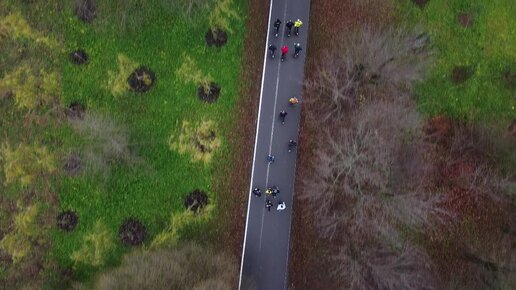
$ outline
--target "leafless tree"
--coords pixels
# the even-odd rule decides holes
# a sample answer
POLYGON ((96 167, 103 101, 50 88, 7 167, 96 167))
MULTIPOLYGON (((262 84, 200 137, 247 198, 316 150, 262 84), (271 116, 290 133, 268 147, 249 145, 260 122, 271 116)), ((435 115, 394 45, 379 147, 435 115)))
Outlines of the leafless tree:
POLYGON ((424 166, 423 153, 424 148, 420 143, 421 120, 412 103, 405 96, 395 99, 366 101, 349 112, 350 116, 347 123, 322 135, 318 143, 320 146, 315 155, 313 175, 306 181, 303 198, 312 204, 316 224, 322 236, 335 242, 338 254, 333 257, 337 262, 333 272, 334 277, 346 282, 347 287, 354 289, 432 289, 430 263, 424 252, 406 243, 401 229, 407 227, 415 231, 421 231, 425 227, 432 226, 436 217, 446 216, 447 212, 439 209, 436 205, 440 200, 440 196, 429 192, 426 187, 434 173, 432 166, 424 166), (405 155, 410 153, 410 161, 405 155), (404 150, 410 147, 409 153, 404 150))
MULTIPOLYGON (((162 249, 147 251, 136 251, 125 256, 120 266, 100 276, 94 289, 101 290, 129 290, 152 289, 157 290, 164 289, 196 289, 200 290, 209 289, 231 289, 236 279, 237 272, 236 263, 225 255, 207 251, 198 245, 188 244, 172 249, 162 249)), ((79 285, 76 289, 81 289, 79 285)))
POLYGON ((85 22, 90 22, 95 18, 96 14, 96 1, 94 0, 75 0, 74 3, 74 12, 77 17, 81 20, 85 22))
MULTIPOLYGON (((423 193, 424 176, 431 175, 431 168, 419 167, 411 168, 412 172, 407 172, 408 178, 413 177, 411 186, 406 185, 411 191, 398 190, 397 180, 393 178, 399 170, 403 170, 407 162, 399 159, 404 143, 417 142, 417 136, 412 137, 420 126, 420 120, 413 106, 402 102, 376 101, 364 105, 352 113, 351 122, 349 126, 339 128, 322 136, 320 141, 321 147, 316 153, 313 176, 306 183, 305 198, 314 204, 314 208, 323 236, 331 238, 340 222, 352 220, 355 231, 368 232, 373 224, 378 232, 385 231, 393 218, 420 225, 427 211, 433 198, 423 193), (345 207, 346 210, 335 212, 336 207, 345 207), (405 210, 399 212, 399 206, 406 206, 405 210), (382 211, 370 209, 385 207, 382 211), (374 222, 369 224, 372 217, 374 222)), ((413 159, 420 158, 420 152, 415 152, 413 159)))
POLYGON ((398 28, 389 28, 379 29, 370 27, 366 27, 361 30, 355 32, 338 41, 339 48, 327 53, 320 63, 313 79, 308 81, 308 88, 316 93, 313 100, 321 109, 317 111, 322 119, 335 121, 343 117, 348 111, 366 98, 373 98, 398 96, 406 92, 414 82, 421 80, 431 59, 431 51, 428 45, 428 38, 424 33, 398 28))
POLYGON ((398 249, 394 249, 387 247, 381 243, 359 243, 357 245, 350 241, 349 246, 345 247, 340 247, 340 251, 333 257, 337 266, 333 268, 333 272, 347 282, 347 289, 367 290, 380 289, 384 290, 391 289, 433 289, 431 278, 431 266, 428 262, 429 258, 424 251, 415 247, 408 245, 404 245, 398 249))
POLYGON ((161 1, 162 6, 166 9, 173 11, 178 11, 183 15, 188 17, 192 15, 196 12, 204 8, 207 8, 214 1, 210 0, 168 0, 164 1, 161 1))
POLYGON ((85 141, 82 149, 86 168, 96 173, 101 172, 107 177, 110 172, 109 167, 113 164, 120 162, 133 166, 137 164, 141 165, 141 160, 130 149, 135 146, 130 142, 127 128, 108 117, 95 113, 86 113, 84 118, 70 121, 73 127, 85 141))

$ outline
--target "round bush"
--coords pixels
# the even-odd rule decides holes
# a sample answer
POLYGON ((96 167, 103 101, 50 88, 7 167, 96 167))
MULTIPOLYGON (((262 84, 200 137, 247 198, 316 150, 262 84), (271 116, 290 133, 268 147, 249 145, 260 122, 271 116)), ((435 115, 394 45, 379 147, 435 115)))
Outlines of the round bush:
POLYGON ((457 19, 457 20, 461 26, 465 27, 469 27, 472 26, 473 22, 473 17, 468 13, 462 12, 458 14, 457 19))
POLYGON ((76 226, 78 222, 78 216, 76 212, 70 210, 60 213, 57 217, 57 226, 62 230, 68 232, 72 231, 76 226))
POLYGON ((134 71, 129 77, 127 81, 129 85, 134 91, 142 93, 147 92, 154 85, 156 78, 154 73, 149 69, 145 67, 141 66, 134 71))
POLYGON ((412 0, 412 2, 420 8, 424 8, 428 2, 430 0, 412 0))
POLYGON ((227 33, 224 31, 220 29, 209 29, 206 34, 205 36, 206 42, 208 46, 222 47, 223 46, 227 43, 228 37, 227 33))
POLYGON ((453 69, 452 74, 452 79, 453 83, 457 85, 463 83, 467 80, 474 74, 474 70, 471 67, 467 66, 457 66, 453 69))
POLYGON ((74 120, 81 120, 83 119, 85 114, 86 108, 82 103, 75 101, 73 102, 72 102, 66 110, 65 113, 68 118, 74 120))
POLYGON ((68 175, 73 176, 77 175, 81 170, 82 166, 82 162, 80 156, 76 154, 70 154, 65 161, 63 167, 63 169, 68 175))
POLYGON ((77 65, 87 64, 89 59, 89 58, 87 54, 84 50, 77 50, 72 52, 71 52, 69 56, 72 63, 76 64, 77 65))
POLYGON ((220 94, 221 88, 218 84, 212 82, 209 86, 209 90, 205 90, 207 89, 203 86, 201 84, 198 88, 198 97, 203 101, 208 102, 206 103, 211 103, 215 102, 218 98, 220 94))
POLYGON ((184 208, 189 209, 194 212, 197 212, 202 208, 208 204, 208 197, 206 193, 205 192, 198 189, 195 189, 186 196, 184 200, 184 208))
POLYGON ((81 20, 88 23, 92 21, 95 17, 96 15, 96 1, 94 0, 75 0, 74 5, 74 14, 81 20))
POLYGON ((130 246, 134 246, 141 245, 144 241, 147 235, 145 226, 139 221, 133 218, 129 218, 120 226, 119 233, 119 237, 121 241, 124 245, 130 246))
POLYGON ((507 87, 512 89, 516 89, 516 69, 510 68, 508 68, 504 70, 503 74, 503 78, 504 82, 507 87))
POLYGON ((516 119, 514 119, 510 124, 508 127, 508 131, 509 135, 513 137, 514 138, 516 138, 516 119))

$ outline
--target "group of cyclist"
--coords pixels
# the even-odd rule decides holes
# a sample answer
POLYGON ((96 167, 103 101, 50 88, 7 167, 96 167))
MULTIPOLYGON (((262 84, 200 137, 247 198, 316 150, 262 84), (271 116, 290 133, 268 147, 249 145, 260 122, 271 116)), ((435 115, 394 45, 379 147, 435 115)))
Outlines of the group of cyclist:
MULTIPOLYGON (((289 19, 285 25, 286 27, 286 33, 287 37, 291 37, 292 27, 294 27, 294 33, 297 37, 299 34, 299 30, 303 23, 299 18, 294 22, 289 19)), ((281 47, 281 60, 282 62, 286 60, 286 56, 289 50, 288 44, 281 47)), ((294 44, 294 52, 293 57, 296 58, 298 57, 300 52, 302 49, 301 44, 298 42, 294 44)), ((279 32, 281 24, 282 23, 280 19, 277 19, 274 24, 275 32, 275 37, 278 37, 279 32)), ((270 44, 268 48, 270 52, 271 58, 274 59, 275 57, 275 52, 277 48, 274 44, 270 44)))
MULTIPOLYGON (((270 198, 276 199, 280 191, 278 186, 274 185, 274 186, 265 188, 265 193, 266 197, 265 202, 265 207, 269 212, 274 205, 274 203, 270 198)), ((288 20, 286 24, 286 36, 290 37, 292 32, 292 28, 294 28, 294 34, 298 37, 300 28, 303 24, 301 20, 297 19, 296 21, 288 20)), ((297 147, 297 141, 290 139, 287 144, 288 148, 288 152, 292 152, 297 147)), ((288 45, 281 46, 281 61, 284 61, 289 50, 288 45)), ((296 42, 294 45, 294 52, 293 57, 297 58, 302 48, 300 43, 296 42)), ((274 23, 275 37, 278 37, 281 24, 281 20, 277 19, 274 23)), ((279 118, 283 126, 285 124, 286 116, 289 114, 284 110, 279 111, 279 118)), ((273 60, 275 57, 275 52, 277 48, 274 44, 270 44, 268 48, 273 60)), ((259 187, 253 187, 252 193, 257 197, 261 197, 262 193, 259 187)), ((291 106, 294 106, 299 103, 299 99, 296 97, 291 97, 288 101, 291 106)), ((277 205, 277 210, 280 211, 286 209, 286 205, 284 201, 279 201, 277 205)), ((275 155, 269 154, 266 159, 270 163, 274 163, 275 159, 275 155)))
MULTIPOLYGON (((271 197, 276 198, 280 191, 277 185, 272 187, 268 187, 265 191, 265 194, 269 197, 271 197)), ((274 203, 268 198, 267 197, 265 204, 265 206, 269 212, 274 203)), ((286 209, 286 205, 285 202, 284 202, 279 201, 277 206, 277 210, 280 211, 286 209)), ((262 194, 260 189, 256 186, 253 190, 253 194, 258 197, 261 197, 262 194)))

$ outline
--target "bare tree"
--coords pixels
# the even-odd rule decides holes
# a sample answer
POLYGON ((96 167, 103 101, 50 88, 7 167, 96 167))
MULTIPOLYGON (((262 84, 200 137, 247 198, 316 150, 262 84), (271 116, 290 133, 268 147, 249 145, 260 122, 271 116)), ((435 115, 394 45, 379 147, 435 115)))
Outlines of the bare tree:
POLYGON ((428 37, 424 34, 420 33, 415 30, 410 31, 405 29, 388 27, 380 30, 370 27, 366 27, 338 41, 339 48, 331 52, 327 52, 321 62, 313 79, 308 81, 308 88, 316 93, 313 100, 321 109, 316 111, 322 119, 335 121, 345 116, 348 111, 366 98, 394 97, 404 93, 416 82, 423 78, 427 66, 431 59, 431 51, 428 47, 428 37))
POLYGON ((110 172, 110 165, 121 162, 133 166, 137 164, 141 165, 141 160, 130 149, 136 144, 130 143, 128 131, 126 127, 106 116, 94 113, 85 114, 83 119, 70 120, 73 127, 86 142, 84 143, 83 154, 86 167, 93 172, 102 172, 106 178, 110 172))
POLYGON ((81 20, 85 22, 90 22, 95 18, 96 14, 96 1, 94 0, 75 0, 74 3, 74 12, 77 17, 81 20))
POLYGON ((131 253, 125 256, 120 266, 101 275, 94 289, 101 290, 129 290, 152 289, 157 290, 164 289, 196 289, 200 290, 209 289, 231 289, 236 278, 236 263, 225 255, 211 252, 207 254, 206 249, 194 244, 186 244, 173 249, 162 249, 147 251, 139 251, 131 253))
POLYGON ((348 289, 372 290, 375 289, 433 289, 431 279, 431 266, 428 262, 429 258, 424 251, 415 247, 408 245, 404 245, 398 249, 391 249, 380 243, 361 243, 357 246, 354 241, 350 241, 349 245, 345 247, 340 247, 340 251, 334 257, 337 266, 333 268, 333 272, 347 282, 348 289))
POLYGON ((426 187, 433 174, 433 168, 429 166, 418 166, 424 163, 420 136, 421 120, 412 103, 405 96, 395 99, 366 101, 351 111, 348 122, 343 126, 329 130, 319 139, 320 148, 316 152, 313 174, 305 183, 304 198, 313 205, 315 223, 323 237, 333 240, 338 254, 334 256, 336 263, 333 275, 352 289, 432 289, 430 266, 431 262, 423 251, 407 244, 401 230, 404 226, 416 231, 422 231, 424 227, 432 226, 435 218, 447 214, 446 210, 441 210, 436 206, 440 201, 440 196, 428 192, 426 187), (407 146, 412 148, 411 161, 407 161, 403 151, 407 146), (400 179, 407 179, 400 186, 400 179))
MULTIPOLYGON (((424 176, 431 174, 430 169, 422 168, 415 169, 407 174, 415 177, 411 192, 396 191, 398 186, 392 176, 405 167, 398 159, 403 144, 407 142, 418 142, 409 140, 411 134, 415 134, 420 126, 420 120, 413 106, 399 102, 378 101, 364 105, 352 114, 350 125, 325 134, 321 139, 321 147, 316 153, 314 176, 306 182, 306 193, 304 197, 313 203, 323 236, 331 238, 339 220, 350 220, 350 215, 354 216, 352 220, 356 221, 353 225, 357 231, 369 231, 369 209, 387 205, 388 214, 407 222, 422 224, 416 217, 423 218, 431 198, 422 193, 424 176), (335 206, 351 207, 349 209, 335 214, 335 206), (400 212, 396 208, 402 205, 407 205, 407 210, 400 212)), ((383 212, 374 211, 377 231, 383 231, 387 228, 385 224, 390 222, 388 218, 380 216, 383 212)))

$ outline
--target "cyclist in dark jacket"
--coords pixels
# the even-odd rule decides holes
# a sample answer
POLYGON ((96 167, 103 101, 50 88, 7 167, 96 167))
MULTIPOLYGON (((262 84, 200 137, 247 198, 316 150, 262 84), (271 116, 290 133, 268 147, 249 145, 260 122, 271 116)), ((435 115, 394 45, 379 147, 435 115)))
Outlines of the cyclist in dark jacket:
POLYGON ((275 32, 275 36, 277 37, 278 35, 281 23, 282 23, 280 19, 277 19, 274 24, 275 32))
POLYGON ((280 110, 279 117, 281 121, 283 125, 284 123, 285 125, 285 120, 288 113, 286 111, 282 110, 281 112, 280 110))
POLYGON ((287 37, 290 37, 292 29, 293 25, 294 27, 294 22, 292 20, 288 20, 287 24, 286 22, 287 32, 287 37))
POLYGON ((270 50, 271 58, 274 59, 275 57, 275 52, 277 48, 275 45, 271 44, 270 44, 268 48, 270 50))

